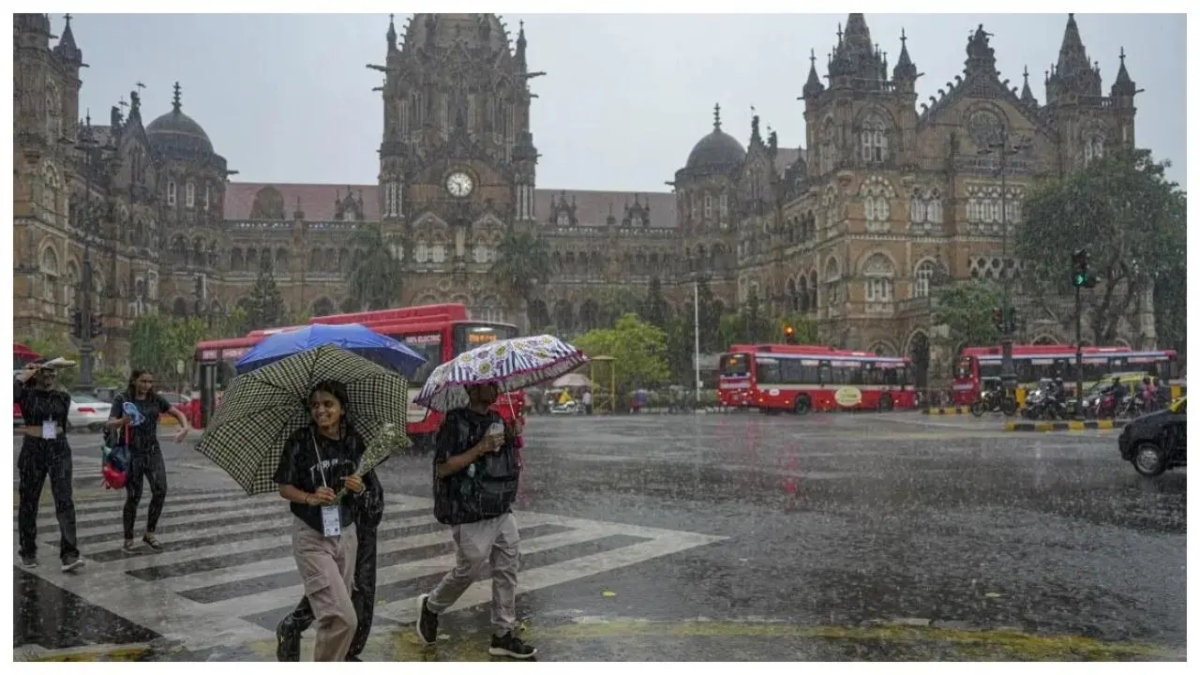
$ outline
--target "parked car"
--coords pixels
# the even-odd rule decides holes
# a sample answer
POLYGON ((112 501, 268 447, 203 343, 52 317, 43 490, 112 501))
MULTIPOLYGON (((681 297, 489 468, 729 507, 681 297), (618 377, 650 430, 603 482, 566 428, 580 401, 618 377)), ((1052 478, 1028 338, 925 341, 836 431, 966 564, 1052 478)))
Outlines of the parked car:
POLYGON ((1118 447, 1123 460, 1131 462, 1138 473, 1148 477, 1156 477, 1170 469, 1186 466, 1186 396, 1171 404, 1168 408, 1150 413, 1132 420, 1123 430, 1118 439, 1118 447))
POLYGON ((86 429, 90 431, 101 431, 108 419, 111 409, 111 404, 106 403, 91 395, 75 393, 72 397, 72 401, 68 416, 67 432, 76 429, 86 429))

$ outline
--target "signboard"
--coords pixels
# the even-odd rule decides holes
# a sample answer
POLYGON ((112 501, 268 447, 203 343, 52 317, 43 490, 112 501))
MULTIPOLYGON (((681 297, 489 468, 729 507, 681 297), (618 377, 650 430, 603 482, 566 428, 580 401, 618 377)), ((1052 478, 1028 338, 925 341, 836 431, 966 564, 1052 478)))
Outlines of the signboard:
POLYGON ((468 333, 468 343, 472 345, 479 345, 496 341, 497 337, 496 332, 472 332, 468 333))
POLYGON ((420 334, 404 336, 404 342, 407 344, 416 344, 420 345, 431 344, 437 344, 441 342, 441 333, 428 333, 426 334, 420 334))
POLYGON ((841 407, 854 407, 860 404, 862 400, 862 393, 857 387, 843 387, 836 390, 834 396, 835 400, 841 407))

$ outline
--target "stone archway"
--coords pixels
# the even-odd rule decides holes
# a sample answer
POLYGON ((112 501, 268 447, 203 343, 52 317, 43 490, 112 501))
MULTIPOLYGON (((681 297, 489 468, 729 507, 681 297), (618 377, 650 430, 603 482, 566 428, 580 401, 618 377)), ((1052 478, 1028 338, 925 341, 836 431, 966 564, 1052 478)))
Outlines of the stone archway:
POLYGON ((1058 344, 1058 340, 1052 336, 1046 335, 1044 334, 1039 336, 1034 340, 1033 345, 1054 345, 1058 344))
POLYGON ((912 380, 916 388, 923 389, 928 387, 930 360, 930 345, 928 337, 924 331, 918 330, 910 336, 906 352, 912 363, 912 380))
POLYGON ((527 318, 529 322, 529 327, 531 332, 539 331, 551 325, 552 321, 545 302, 540 299, 534 299, 529 302, 527 306, 527 318))

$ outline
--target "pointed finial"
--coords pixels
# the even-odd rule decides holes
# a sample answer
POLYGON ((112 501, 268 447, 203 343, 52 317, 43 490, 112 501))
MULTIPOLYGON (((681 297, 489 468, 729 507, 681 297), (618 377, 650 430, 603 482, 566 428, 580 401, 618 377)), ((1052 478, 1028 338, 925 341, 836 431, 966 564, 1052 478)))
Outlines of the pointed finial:
POLYGON ((837 34, 839 42, 839 44, 842 40, 843 34, 842 28, 842 25, 839 21, 837 29, 837 34))
POLYGON ((172 107, 174 113, 181 113, 181 88, 180 83, 176 81, 173 87, 173 96, 172 107))
POLYGON ((902 28, 901 34, 900 38, 902 43, 902 47, 906 45, 906 41, 907 39, 906 34, 904 28, 902 28))
POLYGON ((815 68, 816 57, 815 56, 815 49, 810 49, 810 67, 815 68))
POLYGON ((85 126, 89 128, 91 127, 90 114, 90 108, 87 108, 86 111, 85 122, 85 126))
POLYGON ((718 131, 721 129, 720 108, 719 102, 714 107, 714 131, 718 131))
POLYGON ((1126 56, 1123 46, 1120 49, 1119 59, 1120 57, 1121 64, 1123 67, 1126 56))
POLYGON ((70 27, 70 23, 73 17, 70 13, 68 13, 64 15, 65 24, 66 24, 65 28, 69 28, 70 27))
POLYGON ((523 32, 524 24, 523 19, 521 20, 519 20, 519 30, 523 32))
POLYGON ((1023 77, 1027 85, 1029 77, 1029 73, 1027 65, 1024 68, 1023 73, 1023 77))

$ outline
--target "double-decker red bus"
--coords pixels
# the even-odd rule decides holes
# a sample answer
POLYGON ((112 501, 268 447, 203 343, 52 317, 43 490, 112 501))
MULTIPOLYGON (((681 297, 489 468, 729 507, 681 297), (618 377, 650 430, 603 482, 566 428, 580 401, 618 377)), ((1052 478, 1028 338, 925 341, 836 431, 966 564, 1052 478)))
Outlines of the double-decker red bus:
POLYGON ((719 396, 723 405, 737 407, 754 407, 764 411, 791 411, 801 414, 811 411, 908 409, 915 405, 914 393, 909 386, 910 359, 880 356, 867 352, 839 350, 821 346, 762 344, 758 345, 734 345, 721 358, 719 377, 719 396))
MULTIPOLYGON (((411 403, 434 368, 466 351, 495 340, 517 337, 517 328, 509 324, 470 320, 464 304, 438 304, 394 309, 343 314, 312 318, 309 324, 337 324, 358 323, 378 333, 397 339, 428 360, 409 380, 410 394, 407 431, 417 445, 429 443, 441 422, 444 415, 411 403)), ((236 373, 235 364, 238 359, 268 335, 301 327, 284 327, 251 331, 246 337, 202 342, 197 345, 196 363, 218 363, 218 384, 224 388, 236 373)), ((524 391, 501 395, 493 408, 507 420, 523 416, 525 400, 524 391)))
MULTIPOLYGON (((1085 390, 1099 382, 1114 376, 1139 374, 1156 376, 1169 381, 1178 378, 1179 369, 1175 350, 1137 350, 1121 346, 1083 347, 1083 378, 1085 390)), ((1066 387, 1072 387, 1077 380, 1075 345, 1013 345, 1013 363, 1018 383, 1018 401, 1022 401, 1024 390, 1035 387, 1042 378, 1062 378, 1066 387)), ((1001 381, 1002 351, 1000 346, 964 348, 957 359, 953 381, 953 397, 956 405, 969 405, 975 401, 982 389, 1001 381)))

